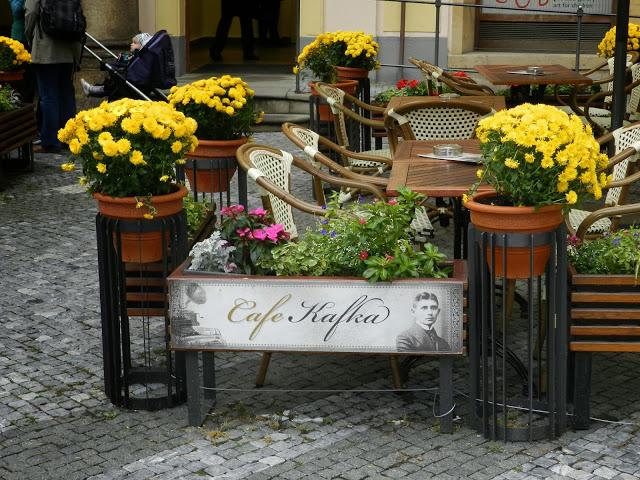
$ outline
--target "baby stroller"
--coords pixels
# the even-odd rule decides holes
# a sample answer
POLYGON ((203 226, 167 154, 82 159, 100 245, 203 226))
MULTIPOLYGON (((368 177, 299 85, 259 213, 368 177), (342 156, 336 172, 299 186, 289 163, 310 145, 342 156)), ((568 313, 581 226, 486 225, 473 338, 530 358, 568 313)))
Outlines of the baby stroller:
POLYGON ((165 30, 160 30, 137 52, 130 61, 124 61, 87 32, 86 37, 100 47, 116 60, 108 63, 84 44, 83 49, 88 52, 100 62, 101 69, 107 71, 109 75, 105 82, 105 86, 109 101, 127 97, 149 100, 167 100, 162 90, 176 85, 174 56, 170 38, 165 30))

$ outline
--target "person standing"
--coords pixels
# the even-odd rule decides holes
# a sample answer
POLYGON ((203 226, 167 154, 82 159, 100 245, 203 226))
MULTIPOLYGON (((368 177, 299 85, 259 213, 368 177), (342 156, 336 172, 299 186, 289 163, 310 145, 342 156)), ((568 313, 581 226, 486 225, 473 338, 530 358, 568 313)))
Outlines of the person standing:
POLYGON ((435 294, 427 292, 422 292, 415 297, 411 310, 415 324, 408 329, 402 332, 397 336, 396 343, 398 352, 416 351, 433 352, 441 352, 452 351, 448 342, 439 336, 434 328, 440 313, 439 299, 435 294))
POLYGON ((74 72, 80 60, 82 45, 80 41, 70 41, 52 37, 43 31, 39 23, 40 9, 41 0, 25 0, 25 33, 27 41, 31 46, 32 63, 35 70, 42 117, 40 132, 41 143, 40 148, 33 150, 51 153, 57 153, 61 151, 61 145, 57 138, 57 131, 64 126, 66 121, 76 115, 75 91, 73 81, 74 72))
POLYGON ((12 15, 11 38, 19 41, 24 44, 26 43, 25 32, 25 23, 24 19, 25 15, 24 10, 24 6, 25 0, 9 0, 12 15))
POLYGON ((221 0, 221 16, 217 28, 215 37, 209 51, 211 59, 215 62, 222 62, 222 52, 226 43, 233 18, 237 16, 240 20, 242 48, 244 60, 259 60, 254 50, 254 40, 252 19, 257 8, 255 0, 221 0))

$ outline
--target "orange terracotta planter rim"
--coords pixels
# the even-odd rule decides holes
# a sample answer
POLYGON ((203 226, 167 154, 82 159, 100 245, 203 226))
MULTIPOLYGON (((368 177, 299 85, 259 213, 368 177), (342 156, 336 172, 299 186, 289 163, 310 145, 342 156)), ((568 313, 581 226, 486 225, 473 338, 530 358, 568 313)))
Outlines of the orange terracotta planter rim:
POLYGON ((537 209, 531 206, 503 206, 481 203, 477 200, 496 197, 496 192, 482 192, 471 197, 464 206, 471 212, 471 222, 481 230, 492 232, 514 232, 531 233, 544 232, 553 230, 562 223, 563 219, 562 205, 550 205, 541 207, 537 209))
POLYGON ((192 159, 205 158, 236 157, 235 156, 237 148, 248 142, 249 138, 243 136, 238 139, 226 140, 216 140, 198 139, 198 145, 194 151, 195 152, 188 153, 187 157, 192 159))
POLYGON ((334 66, 334 67, 338 73, 338 78, 364 78, 368 77, 370 71, 365 68, 357 67, 352 67, 334 66))
MULTIPOLYGON (((144 218, 144 214, 149 212, 144 208, 136 208, 136 197, 114 197, 96 192, 92 194, 98 203, 98 208, 101 214, 111 217, 127 219, 139 219, 144 218)), ((153 206, 157 209, 156 217, 163 217, 175 214, 181 211, 183 208, 182 198, 188 194, 188 190, 184 185, 174 184, 175 190, 170 193, 162 195, 153 195, 151 199, 153 206)))

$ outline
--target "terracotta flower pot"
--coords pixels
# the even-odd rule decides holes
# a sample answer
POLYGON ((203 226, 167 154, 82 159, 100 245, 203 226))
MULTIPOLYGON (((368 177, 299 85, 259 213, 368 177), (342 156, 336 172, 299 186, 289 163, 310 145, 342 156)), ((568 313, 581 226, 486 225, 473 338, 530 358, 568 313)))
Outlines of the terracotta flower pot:
POLYGON ((343 81, 353 79, 358 80, 362 79, 367 78, 369 74, 369 70, 362 68, 345 67, 339 66, 334 66, 337 73, 337 77, 339 81, 343 81))
MULTIPOLYGON (((332 86, 341 89, 347 93, 353 95, 355 95, 359 84, 357 80, 346 80, 337 83, 329 84, 332 86)), ((319 104, 319 115, 321 121, 333 121, 333 115, 330 108, 328 104, 319 104)), ((309 82, 308 85, 311 90, 311 94, 314 96, 319 96, 318 92, 316 91, 314 82, 309 82)))
POLYGON ((24 70, 18 70, 14 71, 0 71, 0 83, 8 83, 17 82, 23 80, 24 76, 24 70))
MULTIPOLYGON (((158 231, 136 232, 120 232, 120 256, 122 261, 126 262, 147 263, 159 261, 163 256, 163 249, 162 232, 158 231)), ((124 220, 143 220, 147 210, 143 208, 136 208, 136 197, 113 197, 95 192, 93 196, 97 200, 99 212, 106 217, 124 220)), ((170 216, 179 213, 183 208, 183 199, 188 192, 185 186, 175 185, 176 191, 165 195, 157 195, 152 197, 153 206, 157 211, 154 218, 170 216)), ((118 239, 114 233, 114 244, 117 250, 118 239)))
POLYGON ((236 150, 249 140, 246 136, 235 140, 199 140, 198 146, 194 152, 187 154, 188 159, 185 169, 186 174, 192 189, 198 192, 227 192, 230 182, 237 169, 236 150))
MULTIPOLYGON (((464 206, 470 210, 472 224, 479 230, 492 233, 511 233, 528 234, 548 232, 552 231, 563 222, 562 205, 556 205, 545 206, 536 210, 532 207, 520 207, 491 205, 489 201, 497 195, 492 192, 485 192, 473 196, 464 206)), ((511 279, 530 278, 530 247, 507 247, 507 267, 506 278, 511 279)), ((534 246, 533 251, 534 258, 533 265, 533 275, 537 276, 543 273, 550 254, 550 244, 534 246)), ((496 257, 495 261, 496 275, 504 278, 503 253, 503 247, 495 246, 496 257)), ((492 261, 490 248, 486 248, 487 261, 491 267, 492 261)))

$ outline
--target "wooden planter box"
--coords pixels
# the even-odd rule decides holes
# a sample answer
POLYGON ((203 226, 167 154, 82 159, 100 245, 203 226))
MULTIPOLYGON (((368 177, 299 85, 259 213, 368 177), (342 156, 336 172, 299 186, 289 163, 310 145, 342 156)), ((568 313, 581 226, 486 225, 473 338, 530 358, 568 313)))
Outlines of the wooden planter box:
POLYGON ((640 280, 633 275, 598 275, 578 274, 573 267, 569 264, 570 320, 570 350, 574 355, 574 419, 576 428, 589 428, 590 411, 591 355, 595 352, 640 352, 640 280))
MULTIPOLYGON (((453 356, 466 354, 465 342, 467 272, 466 261, 458 260, 452 262, 452 277, 445 279, 408 279, 372 284, 360 278, 336 277, 286 277, 213 274, 187 271, 188 262, 183 263, 168 279, 171 346, 173 351, 185 352, 190 425, 201 425, 204 416, 199 374, 198 356, 201 351, 204 387, 215 387, 214 351, 256 351, 265 353, 258 376, 263 379, 271 353, 278 352, 328 354, 375 354, 388 355, 394 369, 393 361, 403 355, 425 355, 438 356, 440 361, 440 405, 443 412, 440 431, 452 433, 453 391, 452 374, 453 356), (433 332, 426 333, 417 325, 419 315, 432 308, 433 300, 417 299, 424 291, 436 295, 438 312, 433 332)), ((204 398, 215 399, 215 390, 205 390, 204 398)))
POLYGON ((38 132, 34 104, 28 104, 20 108, 5 112, 0 112, 0 155, 5 154, 22 146, 30 142, 36 138, 38 132))

